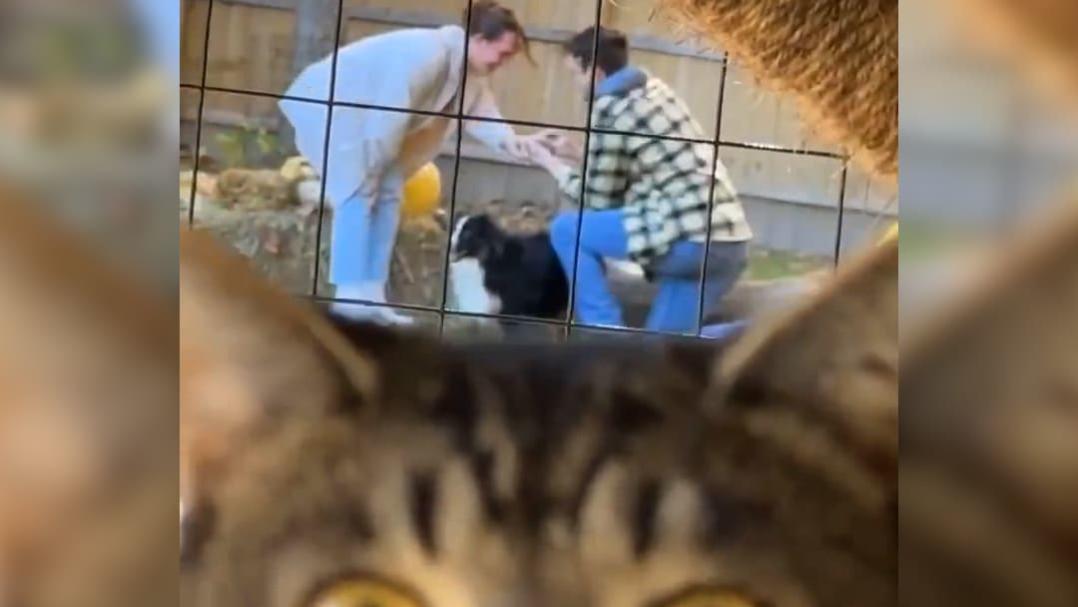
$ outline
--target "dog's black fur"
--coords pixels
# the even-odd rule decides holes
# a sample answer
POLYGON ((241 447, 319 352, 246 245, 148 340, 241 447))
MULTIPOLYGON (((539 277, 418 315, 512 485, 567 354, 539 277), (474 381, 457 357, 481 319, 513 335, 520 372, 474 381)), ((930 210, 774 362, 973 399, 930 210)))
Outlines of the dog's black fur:
POLYGON ((568 305, 569 288, 567 279, 546 232, 523 235, 510 234, 501 229, 487 214, 460 217, 455 226, 451 254, 453 261, 475 258, 484 272, 483 287, 502 302, 497 314, 548 319, 564 319, 568 305))

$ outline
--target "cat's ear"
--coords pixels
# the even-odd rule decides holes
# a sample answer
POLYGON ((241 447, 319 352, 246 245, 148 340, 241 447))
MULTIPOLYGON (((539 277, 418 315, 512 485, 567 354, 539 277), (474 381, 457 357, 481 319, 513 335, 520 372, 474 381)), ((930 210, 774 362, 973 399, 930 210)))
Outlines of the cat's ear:
POLYGON ((808 302, 771 324, 764 323, 750 331, 725 355, 719 365, 710 402, 726 407, 768 407, 793 408, 801 418, 814 420, 835 433, 875 470, 892 475, 896 465, 898 376, 898 244, 892 240, 838 270, 830 284, 808 302))
POLYGON ((180 467, 181 498, 185 507, 198 507, 227 472, 228 466, 254 435, 294 416, 320 416, 338 409, 372 402, 377 388, 374 361, 359 352, 315 309, 269 286, 240 256, 224 248, 206 234, 185 230, 180 234, 180 467))

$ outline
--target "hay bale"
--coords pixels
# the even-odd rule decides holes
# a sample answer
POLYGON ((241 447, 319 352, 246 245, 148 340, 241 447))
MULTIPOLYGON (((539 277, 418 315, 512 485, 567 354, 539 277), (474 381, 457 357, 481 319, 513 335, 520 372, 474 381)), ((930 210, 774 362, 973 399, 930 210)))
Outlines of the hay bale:
POLYGON ((419 218, 414 220, 406 220, 401 224, 391 266, 389 289, 391 301, 409 304, 437 307, 442 304, 443 283, 448 235, 441 225, 427 218, 419 218))
MULTIPOLYGON (((273 282, 296 294, 311 294, 314 269, 319 213, 303 213, 296 209, 253 209, 247 206, 230 207, 210 198, 200 197, 195 205, 194 226, 211 232, 251 260, 255 267, 273 282)), ((391 301, 415 305, 437 306, 441 303, 446 235, 441 226, 423 221, 402 222, 394 254, 388 291, 391 301)), ((320 246, 318 295, 331 297, 335 291, 327 281, 331 232, 331 210, 326 208, 320 246)), ((181 221, 186 222, 188 215, 187 205, 180 202, 181 221)))
MULTIPOLYGON (((207 230, 248 258, 264 276, 294 294, 311 294, 318 220, 318 213, 303 215, 291 210, 251 210, 245 207, 227 207, 210 198, 201 198, 195 205, 193 226, 207 230)), ((328 260, 328 240, 323 233, 321 252, 323 268, 328 260)), ((186 206, 181 204, 181 222, 187 219, 186 206)), ((323 282, 320 286, 320 294, 330 293, 323 282)))
POLYGON ((272 170, 230 169, 221 172, 216 181, 216 198, 219 203, 230 208, 248 210, 282 210, 297 206, 299 201, 295 184, 278 171, 272 170))

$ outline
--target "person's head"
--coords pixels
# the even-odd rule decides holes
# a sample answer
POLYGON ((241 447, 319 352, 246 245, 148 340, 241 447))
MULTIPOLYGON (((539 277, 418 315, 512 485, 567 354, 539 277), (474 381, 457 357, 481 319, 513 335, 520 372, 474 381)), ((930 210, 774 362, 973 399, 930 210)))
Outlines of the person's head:
POLYGON ((594 61, 597 82, 609 75, 625 67, 628 63, 628 44, 626 35, 619 30, 603 27, 599 28, 596 49, 596 29, 593 25, 572 37, 564 44, 565 62, 580 86, 586 89, 590 88, 591 70, 594 61))
POLYGON ((482 73, 488 73, 495 70, 522 50, 531 62, 529 41, 523 28, 513 11, 492 0, 478 0, 471 6, 469 28, 470 36, 468 52, 468 61, 471 68, 482 73))

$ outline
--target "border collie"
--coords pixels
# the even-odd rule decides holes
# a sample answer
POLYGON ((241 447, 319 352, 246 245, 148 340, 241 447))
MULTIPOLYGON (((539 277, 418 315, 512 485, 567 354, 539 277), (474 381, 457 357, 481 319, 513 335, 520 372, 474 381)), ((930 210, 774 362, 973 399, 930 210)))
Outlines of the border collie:
POLYGON ((548 319, 564 319, 568 305, 569 289, 566 277, 546 232, 524 235, 507 234, 486 214, 462 216, 456 223, 450 241, 450 278, 458 310, 471 313, 497 314, 548 319))

